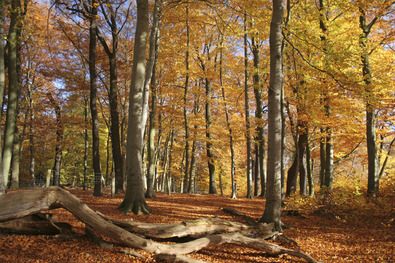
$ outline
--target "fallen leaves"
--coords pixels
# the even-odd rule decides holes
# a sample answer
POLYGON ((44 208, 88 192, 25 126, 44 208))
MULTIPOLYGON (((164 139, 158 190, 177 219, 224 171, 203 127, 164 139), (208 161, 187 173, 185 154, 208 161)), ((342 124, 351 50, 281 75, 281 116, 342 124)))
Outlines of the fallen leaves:
MULTIPOLYGON (((300 246, 301 250, 321 261, 330 262, 395 262, 395 233, 393 224, 389 226, 383 226, 380 217, 361 222, 349 222, 345 223, 319 215, 309 214, 305 216, 283 216, 285 224, 295 229, 285 230, 286 235, 295 240, 300 246)), ((77 220, 73 215, 63 209, 51 210, 60 221, 70 223, 77 234, 72 240, 59 240, 52 236, 32 236, 0 234, 0 262, 155 262, 153 256, 143 251, 135 251, 137 254, 131 253, 125 253, 125 248, 116 243, 113 248, 104 248, 91 242, 84 234, 84 225, 77 220), (145 258, 138 258, 139 253, 145 258)), ((126 220, 132 218, 136 221, 151 223, 173 223, 205 217, 211 217, 215 216, 236 221, 241 220, 224 213, 221 208, 226 207, 231 207, 253 218, 259 218, 263 212, 264 206, 264 199, 257 198, 253 200, 242 198, 236 200, 216 195, 202 195, 174 194, 170 196, 163 193, 156 193, 156 198, 146 200, 154 212, 149 215, 136 216, 132 215, 123 215, 117 208, 123 199, 123 195, 117 195, 114 199, 107 193, 102 197, 92 197, 92 191, 83 191, 79 189, 72 189, 71 192, 88 204, 91 208, 114 218, 126 220)), ((217 247, 207 248, 187 256, 195 259, 213 262, 302 262, 298 259, 287 255, 274 258, 255 250, 232 245, 222 245, 217 247)), ((104 242, 113 242, 104 238, 104 242)))

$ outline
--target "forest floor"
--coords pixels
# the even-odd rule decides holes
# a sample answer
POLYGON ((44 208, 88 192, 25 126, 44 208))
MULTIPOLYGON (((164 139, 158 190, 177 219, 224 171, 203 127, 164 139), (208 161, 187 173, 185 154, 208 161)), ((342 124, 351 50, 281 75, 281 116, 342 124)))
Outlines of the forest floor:
MULTIPOLYGON (((288 216, 284 215, 282 219, 285 224, 293 229, 284 229, 284 234, 297 242, 301 250, 319 261, 328 262, 395 262, 395 225, 393 213, 385 217, 373 217, 347 222, 329 214, 318 214, 299 211, 299 215, 288 216)), ((142 251, 135 251, 144 256, 143 260, 123 252, 129 249, 117 244, 111 248, 102 247, 94 243, 84 235, 84 224, 79 221, 70 213, 62 208, 50 211, 60 221, 70 223, 77 235, 69 239, 60 239, 53 236, 35 236, 0 234, 0 262, 123 262, 155 262, 151 255, 142 251)), ((123 195, 118 195, 112 199, 107 189, 103 197, 92 197, 92 191, 83 191, 79 189, 67 189, 85 202, 95 211, 99 211, 113 218, 126 219, 151 223, 174 223, 206 217, 218 217, 239 222, 240 219, 222 212, 222 208, 231 207, 253 218, 258 218, 262 215, 264 208, 264 199, 258 198, 251 200, 245 198, 233 199, 221 195, 173 194, 169 196, 164 193, 156 193, 156 198, 146 200, 152 209, 152 214, 139 216, 131 215, 125 216, 117 208, 123 199, 123 195)), ((303 262, 303 260, 290 256, 271 257, 264 253, 252 249, 231 245, 223 245, 204 249, 188 256, 195 259, 203 260, 207 262, 303 262)), ((112 240, 103 239, 108 242, 112 240)))

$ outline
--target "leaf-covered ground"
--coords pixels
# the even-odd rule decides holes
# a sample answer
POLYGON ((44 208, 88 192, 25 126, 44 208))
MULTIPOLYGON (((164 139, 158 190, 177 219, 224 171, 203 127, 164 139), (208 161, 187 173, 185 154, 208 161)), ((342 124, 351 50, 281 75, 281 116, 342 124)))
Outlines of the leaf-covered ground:
MULTIPOLYGON (((302 251, 309 254, 319 261, 328 262, 395 262, 395 227, 393 217, 376 217, 345 222, 325 214, 302 213, 298 216, 283 216, 283 222, 288 226, 294 228, 285 230, 285 234, 293 239, 299 244, 302 251)), ((71 214, 63 209, 57 209, 50 211, 61 221, 70 223, 77 235, 69 239, 65 239, 52 236, 33 236, 0 234, 0 262, 155 262, 150 254, 140 251, 136 251, 145 257, 141 259, 123 252, 130 249, 117 244, 112 248, 105 248, 91 242, 84 234, 84 225, 71 214)), ((231 207, 257 219, 262 215, 264 208, 264 199, 257 198, 253 200, 242 198, 234 200, 217 195, 174 194, 170 196, 163 193, 157 193, 157 198, 146 200, 152 209, 152 214, 139 216, 132 215, 126 216, 120 213, 117 207, 122 200, 123 195, 118 195, 114 198, 110 197, 107 191, 103 197, 92 197, 92 191, 83 191, 76 188, 69 191, 79 197, 93 209, 114 218, 125 219, 132 217, 136 221, 142 221, 152 223, 172 223, 205 217, 212 217, 216 216, 231 220, 240 221, 240 219, 230 216, 222 211, 222 207, 231 207)), ((189 256, 196 259, 213 262, 302 262, 301 260, 287 255, 276 258, 270 257, 265 254, 255 250, 231 245, 223 245, 202 250, 189 256)))

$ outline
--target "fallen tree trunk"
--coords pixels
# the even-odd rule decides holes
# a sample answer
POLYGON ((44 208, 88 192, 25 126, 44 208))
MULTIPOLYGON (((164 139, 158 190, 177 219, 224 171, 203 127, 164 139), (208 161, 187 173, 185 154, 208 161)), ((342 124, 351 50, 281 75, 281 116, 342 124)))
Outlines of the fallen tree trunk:
MULTIPOLYGON (((69 192, 58 187, 53 187, 22 191, 0 196, 0 222, 20 218, 43 211, 62 207, 70 212, 91 229, 98 233, 106 236, 129 247, 145 250, 150 253, 170 255, 185 255, 199 250, 206 247, 229 243, 250 247, 267 253, 276 256, 283 254, 287 254, 302 258, 310 262, 318 262, 310 256, 299 251, 285 248, 267 241, 261 237, 257 238, 258 235, 273 235, 267 225, 262 225, 261 229, 251 228, 242 224, 218 219, 207 219, 200 221, 189 221, 195 223, 174 224, 158 226, 156 230, 147 232, 159 234, 161 231, 168 232, 174 231, 178 228, 183 230, 178 232, 184 232, 188 233, 188 224, 190 225, 192 236, 197 235, 197 229, 203 229, 206 236, 184 243, 168 244, 159 243, 142 237, 123 228, 128 228, 118 221, 104 217, 96 213, 80 200, 69 192), (215 227, 209 227, 210 224, 215 225, 217 221, 222 223, 215 227), (215 234, 215 229, 226 232, 225 233, 215 234), (201 225, 200 227, 196 228, 196 222, 201 225), (212 230, 206 232, 205 227, 212 230), (115 225, 117 223, 123 227, 115 225), (228 233, 225 231, 234 231, 228 233)), ((139 228, 136 224, 129 230, 138 232, 142 234, 142 229, 147 230, 147 225, 139 223, 139 228)), ((171 232, 161 236, 170 237, 171 232)), ((157 226, 149 225, 154 229, 157 226)), ((130 221, 128 225, 134 225, 130 221)))
POLYGON ((110 218, 100 212, 96 212, 105 219, 130 232, 144 236, 144 237, 158 240, 163 239, 171 239, 188 237, 193 239, 204 237, 211 234, 240 232, 242 234, 246 236, 265 239, 271 238, 278 234, 278 232, 272 232, 273 224, 266 224, 260 223, 253 226, 243 224, 238 222, 234 222, 219 218, 204 218, 172 224, 155 224, 140 222, 120 220, 110 218))

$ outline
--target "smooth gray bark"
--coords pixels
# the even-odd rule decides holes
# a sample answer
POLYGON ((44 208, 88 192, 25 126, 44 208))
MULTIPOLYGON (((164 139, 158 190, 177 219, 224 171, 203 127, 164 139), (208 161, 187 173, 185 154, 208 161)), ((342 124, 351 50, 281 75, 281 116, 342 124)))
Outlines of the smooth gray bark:
POLYGON ((129 101, 129 116, 127 136, 126 169, 127 187, 125 197, 120 206, 123 213, 127 214, 131 212, 137 214, 146 213, 150 213, 151 210, 145 201, 143 180, 142 161, 143 137, 145 126, 143 113, 144 103, 144 92, 146 52, 149 18, 148 0, 137 0, 137 23, 135 37, 133 63, 129 101))
POLYGON ((281 93, 283 81, 282 52, 282 25, 284 14, 284 6, 282 0, 273 0, 273 7, 271 24, 270 29, 270 80, 268 96, 268 158, 267 197, 264 214, 260 220, 262 222, 274 222, 276 229, 281 230, 281 203, 282 199, 281 194, 281 117, 281 93))

